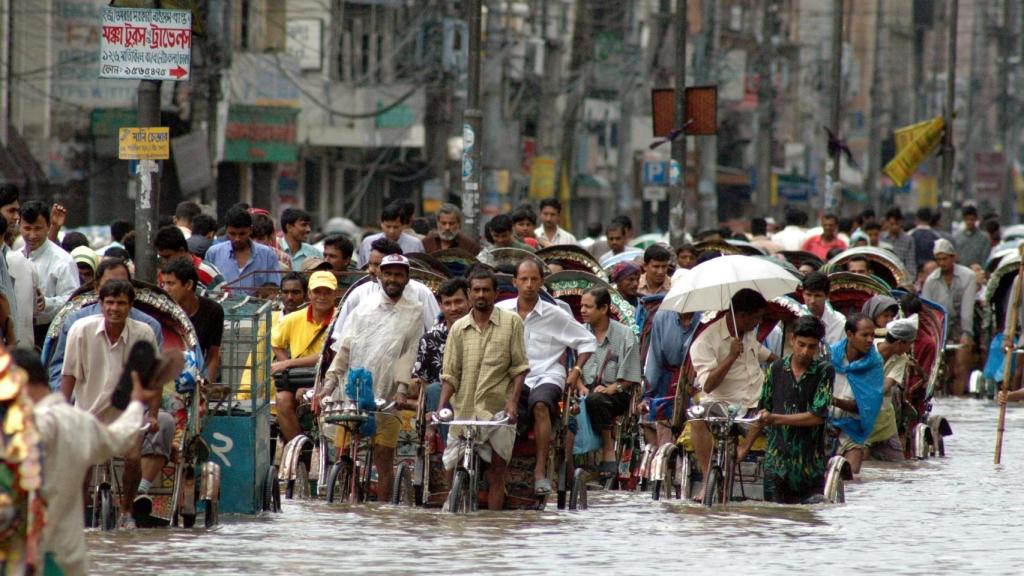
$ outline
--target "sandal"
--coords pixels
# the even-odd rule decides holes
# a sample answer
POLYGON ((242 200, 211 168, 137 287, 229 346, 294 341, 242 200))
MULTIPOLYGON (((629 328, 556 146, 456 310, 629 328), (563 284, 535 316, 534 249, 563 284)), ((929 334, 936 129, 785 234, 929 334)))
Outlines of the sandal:
POLYGON ((544 478, 535 480, 535 495, 547 495, 552 493, 554 489, 553 484, 550 479, 544 478))

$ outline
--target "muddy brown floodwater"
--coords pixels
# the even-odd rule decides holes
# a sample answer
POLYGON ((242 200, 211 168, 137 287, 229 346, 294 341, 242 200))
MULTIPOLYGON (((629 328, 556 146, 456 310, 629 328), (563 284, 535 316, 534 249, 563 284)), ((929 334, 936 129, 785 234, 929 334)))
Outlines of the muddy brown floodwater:
POLYGON ((939 399, 935 411, 948 417, 956 434, 947 439, 947 457, 900 465, 868 464, 860 480, 847 485, 845 505, 808 507, 740 504, 719 511, 677 502, 653 502, 647 493, 591 492, 588 511, 558 511, 552 504, 543 512, 480 513, 455 517, 442 512, 372 504, 364 507, 284 500, 282 514, 251 518, 226 518, 216 530, 147 530, 88 533, 93 574, 553 574, 790 574, 1024 574, 1024 547, 1019 545, 1021 519, 1024 512, 1024 406, 1010 406, 1002 466, 992 465, 996 407, 991 401, 939 399))

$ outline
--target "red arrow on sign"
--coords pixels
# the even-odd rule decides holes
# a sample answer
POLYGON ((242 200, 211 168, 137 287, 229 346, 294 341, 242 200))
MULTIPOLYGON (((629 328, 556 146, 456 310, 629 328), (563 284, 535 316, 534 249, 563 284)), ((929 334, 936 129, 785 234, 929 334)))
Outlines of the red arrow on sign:
POLYGON ((177 79, 181 79, 188 74, 188 71, 179 65, 169 71, 169 74, 177 79))

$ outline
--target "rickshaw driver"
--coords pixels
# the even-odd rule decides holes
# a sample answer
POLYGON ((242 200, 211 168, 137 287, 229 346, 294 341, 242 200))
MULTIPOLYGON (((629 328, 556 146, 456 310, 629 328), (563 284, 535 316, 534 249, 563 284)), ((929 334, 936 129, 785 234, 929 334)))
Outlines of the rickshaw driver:
POLYGON ((558 420, 560 403, 566 386, 575 387, 585 364, 598 347, 595 336, 569 314, 556 305, 543 301, 539 297, 543 284, 543 276, 537 261, 524 259, 517 265, 513 282, 518 291, 518 297, 497 303, 498 308, 515 313, 522 319, 525 326, 527 354, 531 373, 526 379, 526 385, 529 390, 524 402, 520 401, 520 408, 526 416, 524 424, 533 426, 536 446, 535 481, 534 490, 537 495, 550 494, 554 488, 546 470, 547 458, 553 424, 558 420), (578 355, 574 366, 567 376, 562 360, 567 349, 575 350, 578 355))
MULTIPOLYGON (((696 373, 695 384, 703 392, 702 405, 717 402, 741 406, 751 416, 759 401, 764 377, 760 364, 774 361, 777 357, 758 342, 755 330, 762 320, 768 304, 760 293, 750 289, 742 289, 733 296, 731 306, 732 311, 727 311, 695 338, 690 350, 691 362, 696 373)), ((713 440, 709 428, 704 421, 692 421, 691 428, 693 447, 705 479, 709 471, 713 440)))
MULTIPOLYGON (((442 374, 442 390, 439 405, 444 406, 451 402, 455 420, 489 420, 504 410, 510 424, 516 424, 517 409, 529 368, 524 337, 524 324, 517 314, 494 307, 498 284, 495 275, 487 268, 477 268, 469 276, 469 295, 472 306, 471 312, 453 323, 445 349, 442 374)), ((481 458, 490 463, 488 470, 488 509, 501 510, 504 504, 507 464, 512 455, 516 431, 510 427, 492 427, 482 439, 481 458)), ((450 474, 456 466, 460 443, 451 441, 452 435, 459 433, 452 430, 443 459, 450 474)))

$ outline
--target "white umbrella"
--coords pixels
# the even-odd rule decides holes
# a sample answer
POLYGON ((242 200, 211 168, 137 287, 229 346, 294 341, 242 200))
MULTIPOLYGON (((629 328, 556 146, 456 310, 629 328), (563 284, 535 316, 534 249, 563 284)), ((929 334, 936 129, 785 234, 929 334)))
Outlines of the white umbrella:
POLYGON ((800 281, 784 268, 766 259, 741 255, 731 255, 714 258, 692 268, 677 281, 674 276, 671 288, 659 308, 678 312, 719 311, 730 307, 732 297, 742 289, 751 289, 759 293, 767 300, 793 292, 799 287, 800 281))

